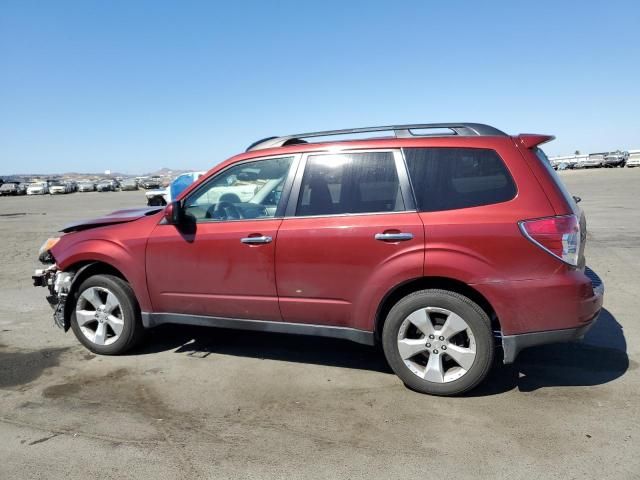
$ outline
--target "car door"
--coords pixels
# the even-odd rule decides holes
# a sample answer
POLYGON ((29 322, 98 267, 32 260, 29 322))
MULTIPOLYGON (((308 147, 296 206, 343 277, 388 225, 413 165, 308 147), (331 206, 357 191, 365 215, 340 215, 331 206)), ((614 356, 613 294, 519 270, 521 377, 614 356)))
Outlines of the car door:
POLYGON ((228 167, 188 195, 181 203, 186 221, 180 226, 159 223, 148 240, 146 265, 148 287, 155 312, 176 313, 218 317, 275 321, 281 319, 277 298, 274 266, 275 242, 284 207, 283 200, 293 180, 292 173, 299 157, 294 155, 247 161, 228 167))
POLYGON ((287 208, 287 214, 279 229, 276 250, 276 275, 281 313, 284 321, 300 323, 329 325, 371 330, 378 303, 389 289, 409 279, 422 276, 424 256, 424 227, 416 211, 400 152, 391 149, 330 154, 309 154, 303 157, 287 208))

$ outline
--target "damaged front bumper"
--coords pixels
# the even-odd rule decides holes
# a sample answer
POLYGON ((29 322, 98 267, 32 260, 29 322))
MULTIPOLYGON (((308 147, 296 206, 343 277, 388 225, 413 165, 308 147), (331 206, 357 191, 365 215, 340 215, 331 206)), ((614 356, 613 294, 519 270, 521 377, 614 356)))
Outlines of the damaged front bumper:
POLYGON ((47 287, 50 294, 45 297, 54 311, 53 316, 54 323, 65 331, 69 329, 70 324, 65 313, 65 309, 67 298, 71 288, 74 276, 74 273, 60 271, 55 264, 43 269, 37 269, 32 276, 34 287, 47 287))

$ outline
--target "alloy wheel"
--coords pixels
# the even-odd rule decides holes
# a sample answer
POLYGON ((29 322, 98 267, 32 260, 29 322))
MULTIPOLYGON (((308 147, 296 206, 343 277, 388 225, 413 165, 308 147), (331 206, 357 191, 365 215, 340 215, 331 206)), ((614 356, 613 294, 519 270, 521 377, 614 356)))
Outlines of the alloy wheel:
POLYGON ((436 383, 447 383, 461 378, 472 366, 476 357, 476 345, 475 338, 471 329, 465 320, 457 314, 447 309, 436 307, 427 307, 418 309, 407 316, 402 323, 398 331, 397 342, 398 351, 402 360, 412 373, 422 379, 436 383))
POLYGON ((80 294, 75 308, 76 319, 81 332, 89 341, 97 345, 110 345, 117 341, 122 333, 124 325, 124 315, 120 302, 114 293, 103 287, 89 287, 80 294))

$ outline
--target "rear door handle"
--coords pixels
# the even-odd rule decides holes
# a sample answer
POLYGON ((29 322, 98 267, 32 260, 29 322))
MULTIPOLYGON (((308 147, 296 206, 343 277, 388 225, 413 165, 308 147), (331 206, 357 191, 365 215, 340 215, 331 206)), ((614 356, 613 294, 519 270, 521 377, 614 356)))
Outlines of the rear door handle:
POLYGON ((378 233, 373 237, 377 240, 381 241, 390 242, 405 241, 412 240, 414 237, 412 233, 378 233))
POLYGON ((257 236, 253 237, 249 237, 241 238, 241 243, 248 244, 264 244, 271 243, 272 241, 272 237, 270 236, 257 236))

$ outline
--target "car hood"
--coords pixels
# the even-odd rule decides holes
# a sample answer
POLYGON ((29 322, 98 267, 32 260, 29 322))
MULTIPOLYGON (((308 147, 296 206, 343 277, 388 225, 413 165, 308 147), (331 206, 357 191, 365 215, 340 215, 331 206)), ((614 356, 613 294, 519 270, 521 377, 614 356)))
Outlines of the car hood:
POLYGON ((109 225, 129 222, 134 221, 146 216, 154 214, 163 209, 163 207, 146 207, 142 208, 138 208, 118 210, 104 216, 72 223, 67 225, 59 231, 66 233, 94 228, 109 225))

